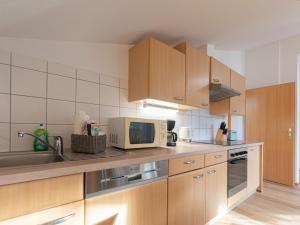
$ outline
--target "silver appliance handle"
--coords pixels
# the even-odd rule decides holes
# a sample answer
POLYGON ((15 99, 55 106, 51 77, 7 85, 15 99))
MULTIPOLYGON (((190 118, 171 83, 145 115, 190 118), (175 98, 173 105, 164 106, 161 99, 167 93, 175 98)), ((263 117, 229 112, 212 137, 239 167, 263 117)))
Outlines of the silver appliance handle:
POLYGON ((54 225, 61 224, 65 222, 70 219, 76 215, 77 214, 74 213, 70 214, 66 216, 56 219, 55 219, 51 221, 39 224, 37 225, 54 225))
POLYGON ((195 160, 191 160, 190 161, 186 161, 183 163, 187 165, 195 163, 195 160))

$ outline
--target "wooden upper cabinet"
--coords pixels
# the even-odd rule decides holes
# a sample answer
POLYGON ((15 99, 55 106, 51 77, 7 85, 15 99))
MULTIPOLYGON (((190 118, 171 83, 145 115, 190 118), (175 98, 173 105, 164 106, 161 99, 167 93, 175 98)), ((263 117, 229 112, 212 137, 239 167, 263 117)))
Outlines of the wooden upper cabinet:
POLYGON ((211 64, 210 79, 211 83, 219 83, 225 85, 229 87, 230 85, 230 68, 225 65, 214 58, 211 57, 211 64))
POLYGON ((245 83, 245 78, 241 75, 236 72, 231 70, 231 88, 232 88, 241 92, 241 94, 240 96, 232 97, 230 100, 230 110, 231 114, 241 115, 245 115, 246 104, 245 101, 246 101, 245 94, 245 88, 246 90, 245 83))
POLYGON ((202 170, 197 170, 190 172, 178 175, 168 178, 168 225, 181 225, 185 224, 190 225, 205 225, 205 176, 203 168, 202 170))
POLYGON ((209 83, 210 61, 210 57, 203 53, 198 49, 192 47, 189 43, 184 42, 174 47, 185 54, 186 73, 186 97, 185 104, 190 106, 202 108, 209 108, 209 83))
POLYGON ((149 98, 159 100, 184 104, 185 98, 185 55, 178 51, 159 41, 152 38, 146 38, 130 49, 129 54, 129 101, 136 101, 149 98))

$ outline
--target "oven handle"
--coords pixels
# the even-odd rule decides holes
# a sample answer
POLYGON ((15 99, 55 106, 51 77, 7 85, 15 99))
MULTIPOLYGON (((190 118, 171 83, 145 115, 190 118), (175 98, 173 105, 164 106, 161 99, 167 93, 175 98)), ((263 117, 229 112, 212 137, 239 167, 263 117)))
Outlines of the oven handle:
POLYGON ((230 164, 235 164, 233 163, 239 161, 242 160, 240 161, 247 160, 247 157, 240 157, 242 158, 238 158, 230 160, 229 161, 230 164))

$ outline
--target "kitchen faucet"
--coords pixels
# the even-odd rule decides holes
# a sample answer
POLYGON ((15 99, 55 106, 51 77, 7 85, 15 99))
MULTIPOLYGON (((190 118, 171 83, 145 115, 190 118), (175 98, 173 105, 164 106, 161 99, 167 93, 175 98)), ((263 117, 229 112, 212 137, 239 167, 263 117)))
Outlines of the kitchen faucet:
POLYGON ((50 148, 56 153, 62 157, 63 157, 63 138, 60 136, 54 136, 55 147, 51 145, 39 137, 30 133, 22 132, 24 131, 19 131, 18 133, 18 137, 21 138, 23 138, 25 134, 26 135, 33 137, 37 139, 48 146, 50 148))

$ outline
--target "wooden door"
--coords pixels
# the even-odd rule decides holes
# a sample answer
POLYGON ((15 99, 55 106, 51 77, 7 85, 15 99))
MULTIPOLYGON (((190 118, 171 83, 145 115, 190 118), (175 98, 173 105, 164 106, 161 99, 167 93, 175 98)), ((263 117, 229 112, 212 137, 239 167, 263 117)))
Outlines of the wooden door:
POLYGON ((275 182, 291 186, 294 186, 294 174, 295 148, 294 144, 295 140, 294 134, 295 124, 295 83, 289 83, 285 84, 277 85, 262 88, 247 90, 246 93, 246 137, 247 141, 264 141, 264 150, 263 169, 264 179, 275 182), (288 132, 290 128, 292 132, 288 132))
POLYGON ((230 110, 231 114, 240 115, 245 115, 246 108, 245 87, 245 77, 244 77, 236 72, 231 70, 231 88, 232 88, 241 92, 241 95, 230 98, 230 110))
POLYGON ((211 58, 211 65, 210 82, 213 83, 220 83, 229 87, 230 87, 230 68, 225 65, 214 58, 211 58))
POLYGON ((155 99, 183 104, 185 99, 185 55, 178 51, 161 42, 151 38, 150 41, 149 81, 150 94, 149 98, 155 99))
POLYGON ((167 179, 139 186, 124 190, 103 195, 90 198, 85 200, 86 220, 86 225, 158 225, 167 225, 167 179))
POLYGON ((205 187, 206 193, 206 223, 208 222, 217 216, 225 213, 227 209, 227 162, 220 164, 205 168, 206 182, 206 189, 205 187))
POLYGON ((197 48, 194 48, 189 44, 185 42, 174 47, 185 54, 186 66, 186 99, 185 104, 190 106, 203 108, 207 109, 209 106, 209 87, 210 65, 210 57, 203 53, 197 48))
POLYGON ((4 221, 0 222, 0 225, 28 225, 47 224, 51 224, 74 225, 83 225, 84 223, 84 200, 72 203, 49 209, 30 214, 18 217, 4 221))
POLYGON ((168 180, 168 225, 181 225, 185 224, 192 225, 205 225, 205 177, 204 170, 198 170, 170 177, 168 180))
POLYGON ((254 147, 250 147, 248 150, 248 154, 247 175, 247 192, 250 193, 254 191, 259 187, 260 183, 260 147, 258 146, 254 147))

